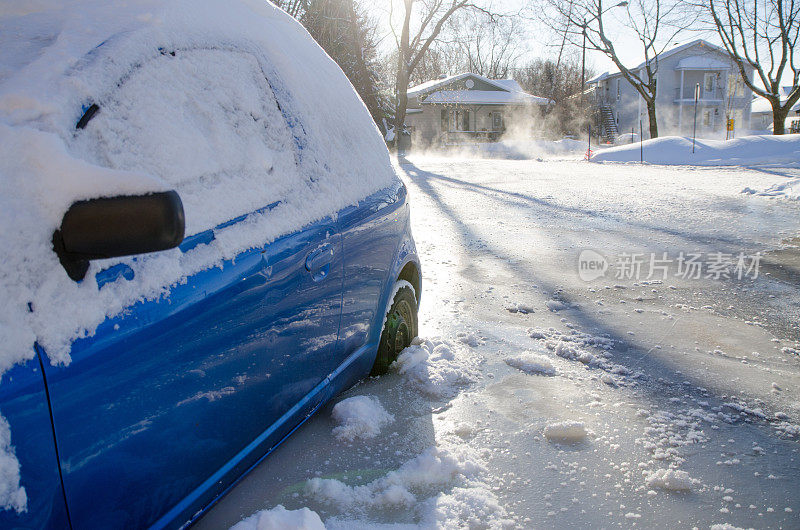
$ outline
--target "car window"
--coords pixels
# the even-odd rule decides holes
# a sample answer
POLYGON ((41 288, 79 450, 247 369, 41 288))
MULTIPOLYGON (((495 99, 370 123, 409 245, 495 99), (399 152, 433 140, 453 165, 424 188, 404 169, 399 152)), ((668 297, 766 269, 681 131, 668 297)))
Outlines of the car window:
POLYGON ((187 218, 187 234, 196 233, 285 198, 304 182, 297 175, 295 152, 298 146, 256 58, 249 54, 230 50, 198 49, 165 52, 139 65, 98 101, 99 111, 77 132, 75 148, 87 154, 97 164, 116 169, 143 171, 165 180, 181 194, 187 218))

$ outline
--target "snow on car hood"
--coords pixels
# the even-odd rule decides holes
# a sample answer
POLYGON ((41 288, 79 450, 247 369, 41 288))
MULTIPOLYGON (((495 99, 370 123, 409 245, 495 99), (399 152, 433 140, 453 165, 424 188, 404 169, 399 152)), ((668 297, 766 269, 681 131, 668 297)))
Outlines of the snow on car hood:
MULTIPOLYGON (((137 0, 121 4, 96 1, 43 1, 23 3, 0 1, 0 164, 0 243, 4 250, 0 263, 0 288, 5 302, 0 309, 0 335, 4 338, 0 372, 33 356, 32 346, 35 340, 45 348, 52 363, 68 363, 71 342, 80 337, 90 336, 102 321, 119 313, 137 300, 157 298, 190 275, 331 214, 390 184, 395 177, 385 146, 374 123, 344 74, 293 18, 263 0, 137 0), (93 262, 84 282, 71 282, 51 248, 51 236, 70 204, 79 199, 159 191, 177 188, 185 204, 188 236, 277 201, 281 203, 266 214, 255 214, 241 224, 218 231, 215 241, 182 254, 178 249, 124 260, 136 273, 133 281, 118 280, 99 288, 93 276, 112 262, 93 262), (168 90, 181 89, 186 79, 169 80, 156 61, 166 51, 176 51, 189 68, 196 57, 180 51, 209 50, 197 79, 233 78, 259 67, 269 81, 262 94, 241 90, 242 103, 266 121, 281 111, 284 124, 269 133, 273 136, 254 146, 223 137, 221 153, 205 153, 180 133, 199 129, 189 115, 185 122, 152 125, 147 138, 138 144, 125 135, 130 132, 104 104, 124 102, 133 109, 169 108, 158 96, 168 90), (184 173, 192 157, 223 165, 239 159, 233 192, 227 194, 216 166, 216 178, 190 180, 184 173), (91 103, 100 103, 95 132, 75 130, 77 121, 91 103), (152 63, 147 73, 163 84, 125 83, 133 70, 152 63), (231 53, 232 70, 218 54, 231 53)), ((208 134, 221 134, 235 126, 228 113, 203 106, 208 134)), ((227 87, 244 86, 253 77, 227 87)), ((224 83, 207 90, 225 90, 224 83)))

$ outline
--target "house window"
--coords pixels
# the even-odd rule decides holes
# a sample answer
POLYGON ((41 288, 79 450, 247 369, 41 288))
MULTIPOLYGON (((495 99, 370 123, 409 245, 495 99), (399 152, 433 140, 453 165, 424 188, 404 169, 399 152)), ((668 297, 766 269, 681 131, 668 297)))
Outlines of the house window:
POLYGON ((441 130, 446 132, 449 128, 449 123, 448 116, 449 118, 449 113, 446 109, 442 109, 440 113, 441 126, 441 130))
POLYGON ((703 117, 702 122, 704 127, 708 127, 712 126, 713 122, 713 111, 709 109, 703 111, 703 117))
POLYGON ((718 74, 714 73, 704 73, 704 81, 703 85, 704 97, 711 98, 715 96, 716 81, 718 74))
POLYGON ((451 110, 450 113, 449 129, 451 132, 460 131, 470 131, 469 120, 469 116, 470 112, 466 110, 451 110))
POLYGON ((494 112, 492 115, 492 126, 494 130, 501 130, 503 127, 503 116, 501 112, 494 112))

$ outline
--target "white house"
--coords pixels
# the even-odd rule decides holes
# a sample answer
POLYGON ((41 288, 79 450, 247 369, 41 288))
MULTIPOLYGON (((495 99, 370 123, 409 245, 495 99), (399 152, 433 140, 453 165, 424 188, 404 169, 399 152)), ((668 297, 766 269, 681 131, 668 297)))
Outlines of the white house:
MULTIPOLYGON (((725 137, 729 120, 733 119, 734 132, 751 130, 750 118, 752 93, 743 82, 738 69, 725 50, 702 39, 698 39, 663 52, 657 58, 656 89, 656 112, 660 135, 691 135, 694 125, 694 100, 695 88, 700 89, 697 110, 697 136, 713 138, 725 137)), ((603 74, 589 81, 594 96, 601 136, 608 141, 620 134, 633 131, 638 134, 641 121, 644 138, 650 137, 646 104, 639 94, 620 72, 603 74)), ((646 78, 645 63, 634 68, 642 78, 646 78)), ((753 72, 751 67, 747 73, 752 80, 753 72)))
POLYGON ((408 90, 408 108, 405 123, 415 145, 443 145, 475 140, 495 140, 516 123, 522 123, 550 101, 546 98, 538 97, 524 92, 519 84, 513 79, 492 80, 474 73, 463 73, 426 82, 408 90))

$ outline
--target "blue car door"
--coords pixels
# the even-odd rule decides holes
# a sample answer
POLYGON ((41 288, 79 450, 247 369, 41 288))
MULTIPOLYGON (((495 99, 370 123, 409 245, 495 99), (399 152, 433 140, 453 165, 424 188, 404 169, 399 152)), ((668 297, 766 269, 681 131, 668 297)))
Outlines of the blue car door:
MULTIPOLYGON (((338 364, 334 355, 340 317, 343 271, 341 243, 335 219, 326 218, 272 241, 265 235, 261 243, 189 276, 159 299, 141 301, 100 325, 93 336, 74 341, 69 366, 45 366, 59 458, 71 521, 75 528, 130 528, 184 523, 280 440, 319 403, 318 390, 338 364)), ((216 239, 238 240, 243 230, 252 237, 253 218, 281 224, 280 200, 253 212, 188 236, 179 249, 185 256, 213 250, 216 239)), ((124 261, 95 275, 101 290, 109 283, 138 281, 124 261)), ((92 127, 112 126, 115 110, 108 103, 82 133, 92 138, 92 127)), ((256 65, 251 80, 260 77, 256 61, 232 55, 226 64, 241 71, 256 65)), ((179 193, 188 195, 197 182, 190 179, 175 186, 179 193)), ((195 75, 206 51, 201 50, 189 61, 195 75)), ((290 134, 285 124, 272 124, 273 134, 290 134)), ((274 99, 266 80, 261 88, 265 102, 274 99)), ((153 61, 175 61, 176 69, 183 63, 168 54, 153 61)), ((262 123, 264 118, 244 116, 241 123, 262 123)), ((231 192, 223 184, 218 187, 221 202, 231 192)), ((193 203, 184 201, 189 227, 193 203)), ((225 112, 255 113, 233 106, 225 112)), ((174 111, 190 112, 192 101, 174 111)), ((240 127, 226 133, 244 134, 240 127)), ((126 82, 136 82, 135 71, 126 82)))
POLYGON ((345 283, 343 289, 342 319, 339 336, 338 350, 341 356, 346 356, 360 349, 376 347, 379 337, 382 315, 378 313, 385 308, 379 306, 381 293, 386 292, 387 282, 393 282, 394 278, 389 274, 401 240, 407 228, 409 212, 406 196, 407 192, 399 178, 394 184, 369 196, 340 212, 339 221, 345 254, 345 283))

